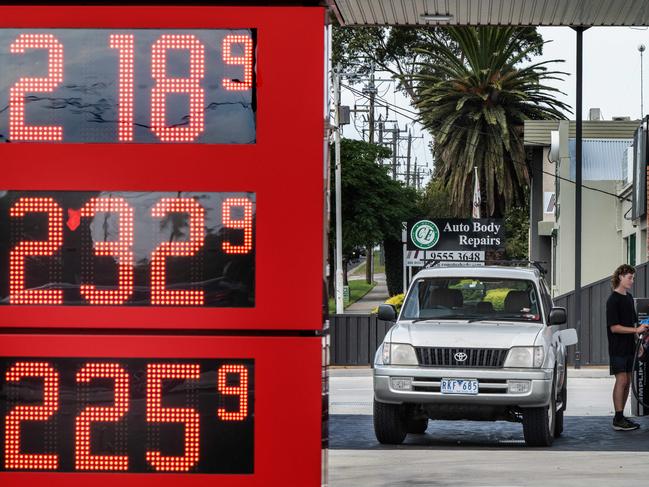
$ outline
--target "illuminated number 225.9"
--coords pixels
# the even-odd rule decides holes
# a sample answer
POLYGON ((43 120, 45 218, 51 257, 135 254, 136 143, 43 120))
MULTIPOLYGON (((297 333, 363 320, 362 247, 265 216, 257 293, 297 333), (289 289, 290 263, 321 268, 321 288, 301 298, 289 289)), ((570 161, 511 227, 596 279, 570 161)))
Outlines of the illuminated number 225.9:
MULTIPOLYGON (((63 293, 61 289, 26 289, 26 258, 31 257, 45 257, 54 255, 63 244, 63 210, 52 197, 22 197, 10 208, 10 218, 21 218, 30 213, 46 213, 48 217, 48 241, 22 241, 11 250, 9 276, 10 303, 14 305, 21 304, 57 305, 63 304, 63 293)), ((193 256, 204 246, 205 210, 192 198, 163 198, 151 209, 151 217, 162 218, 171 213, 189 213, 190 241, 178 242, 163 242, 153 251, 151 262, 151 305, 200 306, 204 304, 204 290, 166 290, 166 258, 170 256, 193 256)), ((98 213, 118 213, 118 240, 95 242, 94 251, 97 256, 114 256, 118 262, 117 285, 116 289, 98 289, 94 284, 81 284, 80 292, 90 305, 121 305, 131 297, 134 287, 134 257, 133 253, 134 215, 133 209, 124 198, 107 197, 91 199, 80 211, 81 218, 92 218, 98 213)), ((252 203, 248 198, 226 198, 222 205, 223 228, 243 230, 243 245, 234 245, 227 241, 222 241, 222 251, 227 254, 244 254, 252 251, 252 203), (243 208, 243 220, 231 218, 231 210, 236 207, 243 208)))
MULTIPOLYGON (((147 365, 146 394, 146 421, 150 423, 184 423, 184 455, 166 457, 156 450, 146 452, 147 463, 157 472, 187 472, 199 462, 200 415, 194 408, 162 408, 162 381, 172 379, 198 380, 200 376, 200 365, 193 364, 153 363, 147 365)), ((59 466, 59 456, 54 453, 21 453, 21 423, 25 421, 47 421, 59 410, 59 374, 50 364, 43 362, 17 362, 6 372, 6 382, 18 383, 24 378, 42 378, 44 382, 43 394, 44 400, 42 405, 34 406, 17 405, 7 414, 5 422, 5 468, 15 470, 56 470, 59 466)), ((76 373, 76 382, 80 384, 89 383, 94 379, 114 379, 114 406, 89 406, 79 413, 75 421, 75 471, 128 471, 128 455, 92 455, 91 450, 91 422, 118 422, 127 414, 129 409, 129 375, 119 363, 105 363, 87 363, 76 373)), ((248 369, 242 364, 228 364, 220 367, 217 372, 217 391, 223 395, 237 395, 239 399, 239 411, 227 411, 220 407, 215 413, 221 421, 244 421, 248 415, 248 369), (226 386, 227 374, 239 376, 239 386, 226 386)))
MULTIPOLYGON (((204 131, 204 89, 199 85, 205 74, 205 48, 195 35, 189 34, 164 34, 153 44, 151 56, 151 74, 155 82, 151 92, 151 128, 160 140, 167 142, 192 142, 204 131), (170 93, 180 93, 189 95, 189 124, 185 126, 166 126, 166 96, 170 93), (171 49, 183 49, 189 51, 190 76, 185 78, 168 78, 166 71, 167 51, 171 49)), ((64 46, 53 34, 22 34, 9 46, 12 54, 23 54, 28 49, 48 49, 48 76, 44 78, 21 78, 10 88, 9 117, 9 137, 15 141, 63 141, 63 127, 58 125, 46 126, 30 126, 25 124, 25 95, 30 92, 51 93, 64 81, 64 46)), ((133 141, 134 106, 135 38, 133 34, 110 34, 108 41, 109 47, 118 51, 118 139, 121 143, 133 141)), ((223 78, 222 87, 228 91, 239 91, 251 89, 253 84, 253 41, 249 36, 230 34, 223 39, 222 48, 223 62, 228 65, 241 65, 243 69, 243 80, 223 78), (232 56, 232 48, 235 44, 243 46, 243 56, 232 56)))

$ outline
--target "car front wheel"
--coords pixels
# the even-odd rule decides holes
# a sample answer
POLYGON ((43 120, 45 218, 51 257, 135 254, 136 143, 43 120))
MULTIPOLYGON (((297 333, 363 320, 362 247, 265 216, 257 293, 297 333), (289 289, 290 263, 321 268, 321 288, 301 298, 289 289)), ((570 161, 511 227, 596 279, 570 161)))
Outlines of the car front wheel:
POLYGON ((408 433, 407 428, 407 422, 403 405, 383 403, 374 400, 373 418, 375 434, 378 441, 383 444, 398 444, 402 443, 408 433))
POLYGON ((546 447, 552 445, 555 431, 556 411, 555 380, 553 380, 550 403, 548 406, 532 408, 527 408, 523 410, 523 428, 525 441, 528 446, 546 447))

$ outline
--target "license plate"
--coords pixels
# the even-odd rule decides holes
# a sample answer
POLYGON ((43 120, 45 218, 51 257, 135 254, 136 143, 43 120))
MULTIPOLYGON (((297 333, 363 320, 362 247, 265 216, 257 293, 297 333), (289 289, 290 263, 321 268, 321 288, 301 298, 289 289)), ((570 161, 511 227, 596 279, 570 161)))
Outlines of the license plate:
POLYGON ((470 379, 442 379, 441 384, 441 394, 478 394, 479 390, 478 384, 478 380, 470 379))

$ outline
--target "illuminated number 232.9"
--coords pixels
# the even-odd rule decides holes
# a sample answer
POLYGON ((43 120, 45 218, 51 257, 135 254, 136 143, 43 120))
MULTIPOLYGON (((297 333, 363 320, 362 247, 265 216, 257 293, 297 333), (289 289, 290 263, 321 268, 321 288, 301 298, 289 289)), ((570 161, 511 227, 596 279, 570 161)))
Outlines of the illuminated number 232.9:
MULTIPOLYGON (((10 303, 14 305, 63 305, 63 289, 28 289, 26 285, 26 258, 38 256, 42 257, 53 256, 63 246, 63 210, 53 197, 21 197, 11 206, 9 214, 11 218, 22 218, 31 213, 46 213, 48 217, 48 239, 39 241, 31 240, 20 241, 11 251, 9 258, 9 285, 10 303)), ((166 289, 167 257, 189 257, 194 255, 205 245, 205 209, 192 197, 178 198, 165 197, 160 199, 151 209, 150 216, 159 219, 178 213, 188 215, 189 239, 185 241, 173 241, 161 242, 152 252, 150 260, 151 305, 191 306, 202 306, 205 299, 204 290, 166 289)), ((112 213, 117 215, 118 239, 94 242, 94 254, 99 257, 113 257, 117 264, 117 285, 109 289, 101 289, 94 284, 86 283, 81 285, 80 293, 90 305, 122 305, 129 299, 134 291, 134 210, 123 197, 93 197, 77 212, 75 226, 81 218, 92 218, 98 213, 112 213)), ((234 244, 226 240, 221 243, 221 250, 226 254, 247 254, 253 249, 253 202, 244 196, 224 198, 221 208, 222 228, 239 230, 244 235, 241 243, 234 244), (232 218, 232 208, 242 209, 243 218, 232 218)))
MULTIPOLYGON (((151 90, 151 130, 162 142, 192 142, 205 130, 204 120, 205 92, 201 82, 205 76, 205 47, 194 34, 163 34, 153 44, 151 50, 151 74, 154 84, 151 90), (166 125, 167 94, 182 94, 187 96, 189 108, 188 123, 181 125, 166 125), (185 77, 168 77, 167 72, 167 55, 169 50, 185 50, 189 52, 189 75, 185 77)), ((27 125, 25 118, 25 98, 27 93, 52 93, 64 82, 64 45, 52 34, 26 34, 20 34, 10 47, 11 54, 22 54, 31 49, 48 50, 48 71, 46 77, 25 77, 20 79, 11 87, 9 109, 10 113, 9 136, 12 141, 42 141, 59 142, 63 140, 63 127, 59 125, 27 125)), ((123 142, 133 142, 134 116, 135 55, 135 36, 131 34, 110 34, 107 43, 109 48, 117 50, 118 83, 118 141, 123 142)), ((243 73, 241 79, 223 78, 220 84, 225 91, 242 91, 253 89, 253 40, 249 35, 229 34, 224 37, 222 43, 222 62, 227 65, 241 66, 243 73), (243 56, 233 55, 233 45, 242 48, 243 56)))
MULTIPOLYGON (((145 451, 146 462, 153 470, 161 472, 186 472, 198 464, 200 455, 200 414, 196 409, 189 407, 162 407, 163 380, 180 380, 197 381, 201 374, 200 365, 195 363, 149 363, 146 367, 146 422, 151 423, 181 423, 184 427, 184 442, 183 455, 165 455, 157 450, 145 451)), ((112 379, 114 383, 114 400, 112 406, 87 406, 76 416, 74 430, 74 470, 79 471, 125 471, 129 469, 129 459, 127 455, 98 455, 91 452, 91 424, 97 422, 118 422, 123 420, 129 411, 129 376, 123 366, 114 362, 93 362, 84 364, 76 374, 76 383, 80 385, 98 379, 112 379)), ((59 374, 54 366, 46 362, 24 361, 13 364, 6 373, 5 380, 9 383, 18 383, 24 379, 43 378, 43 405, 16 405, 7 415, 5 421, 5 468, 25 470, 55 470, 59 468, 59 456, 55 453, 21 453, 21 422, 48 421, 58 412, 60 400, 59 374)), ((232 363, 219 366, 217 373, 217 391, 222 397, 235 396, 239 405, 234 411, 220 406, 213 413, 222 422, 242 422, 249 417, 249 372, 245 365, 232 363), (238 378, 238 385, 228 385, 228 378, 238 378)))

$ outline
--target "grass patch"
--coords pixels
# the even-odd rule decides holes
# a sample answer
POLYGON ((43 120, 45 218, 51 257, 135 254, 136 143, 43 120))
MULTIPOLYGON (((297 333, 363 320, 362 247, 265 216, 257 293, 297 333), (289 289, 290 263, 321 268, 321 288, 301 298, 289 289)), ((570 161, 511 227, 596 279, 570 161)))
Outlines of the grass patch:
MULTIPOLYGON (((385 273, 385 266, 380 264, 380 251, 374 251, 373 253, 374 269, 374 273, 385 273)), ((365 275, 366 269, 366 262, 364 262, 354 269, 354 271, 349 275, 365 275)))
MULTIPOLYGON (((376 283, 369 284, 362 280, 355 280, 349 281, 350 295, 350 300, 349 305, 354 303, 364 296, 371 290, 375 287, 376 283)), ((335 303, 335 298, 329 298, 329 313, 334 314, 336 310, 335 303)))

